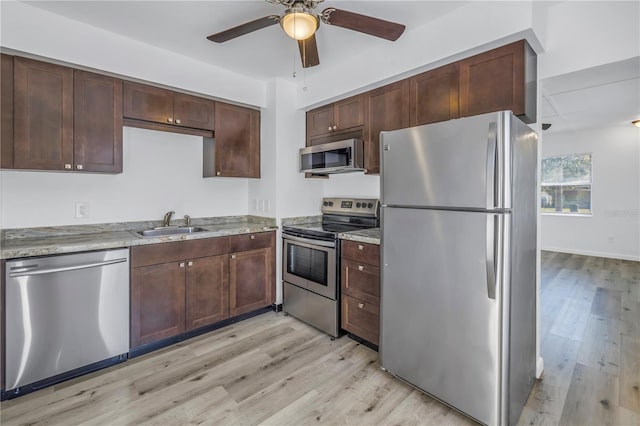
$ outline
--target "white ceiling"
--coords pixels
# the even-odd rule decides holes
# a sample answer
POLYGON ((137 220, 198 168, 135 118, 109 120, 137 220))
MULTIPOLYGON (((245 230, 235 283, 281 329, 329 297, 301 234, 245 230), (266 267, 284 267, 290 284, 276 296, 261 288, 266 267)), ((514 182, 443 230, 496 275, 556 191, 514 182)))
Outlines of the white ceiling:
MULTIPOLYGON (((283 7, 260 0, 208 1, 93 1, 28 1, 27 3, 81 22, 246 75, 265 80, 290 77, 295 68, 299 73, 301 66, 296 43, 285 35, 277 24, 220 44, 207 41, 206 36, 258 18, 282 12, 283 7)), ((640 57, 629 60, 542 80, 543 99, 541 121, 553 124, 548 133, 596 126, 626 123, 640 118, 640 57)), ((464 5, 469 1, 357 1, 327 0, 318 5, 318 12, 330 6, 405 24, 407 32, 464 5)), ((308 69, 307 73, 320 73, 325 69, 335 66, 350 55, 370 51, 374 56, 376 48, 392 42, 353 31, 321 24, 317 37, 320 60, 320 66, 308 69)))

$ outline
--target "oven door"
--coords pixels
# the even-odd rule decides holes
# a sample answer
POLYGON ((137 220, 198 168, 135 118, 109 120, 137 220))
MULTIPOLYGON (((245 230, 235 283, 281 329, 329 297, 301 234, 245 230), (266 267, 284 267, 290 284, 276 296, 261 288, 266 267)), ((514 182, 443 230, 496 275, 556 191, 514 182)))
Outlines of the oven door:
POLYGON ((283 279, 287 282, 333 300, 337 300, 336 273, 336 250, 334 242, 315 240, 283 234, 283 279))

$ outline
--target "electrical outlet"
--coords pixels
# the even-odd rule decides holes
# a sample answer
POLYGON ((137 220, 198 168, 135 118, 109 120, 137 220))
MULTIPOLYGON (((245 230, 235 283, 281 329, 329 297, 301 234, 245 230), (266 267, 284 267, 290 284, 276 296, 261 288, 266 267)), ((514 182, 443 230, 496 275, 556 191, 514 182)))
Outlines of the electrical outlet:
POLYGON ((75 215, 76 218, 89 218, 90 216, 90 207, 88 202, 76 202, 75 215))

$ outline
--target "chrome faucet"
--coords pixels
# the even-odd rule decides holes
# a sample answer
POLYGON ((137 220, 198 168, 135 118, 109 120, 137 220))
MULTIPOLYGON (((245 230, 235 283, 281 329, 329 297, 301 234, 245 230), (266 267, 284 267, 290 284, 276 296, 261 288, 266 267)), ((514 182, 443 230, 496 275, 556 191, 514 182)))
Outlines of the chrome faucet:
POLYGON ((163 224, 164 227, 169 227, 170 225, 170 221, 173 214, 175 214, 175 211, 169 211, 164 215, 163 224))
POLYGON ((191 217, 188 215, 184 215, 184 218, 186 222, 186 226, 189 227, 191 226, 191 217))

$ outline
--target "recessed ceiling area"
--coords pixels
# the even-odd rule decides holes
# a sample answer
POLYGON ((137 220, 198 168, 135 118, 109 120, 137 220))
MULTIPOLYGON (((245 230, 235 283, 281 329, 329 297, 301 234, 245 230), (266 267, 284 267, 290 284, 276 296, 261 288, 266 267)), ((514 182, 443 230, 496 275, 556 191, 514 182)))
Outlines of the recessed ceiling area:
POLYGON ((542 122, 553 124, 549 132, 569 131, 592 127, 630 124, 632 120, 640 119, 640 56, 628 60, 612 63, 542 80, 543 101, 541 114, 542 122))

